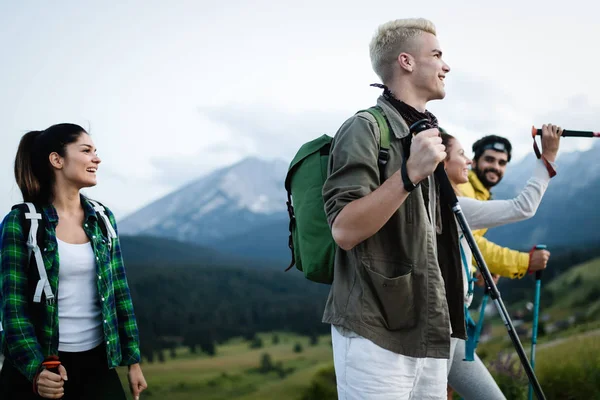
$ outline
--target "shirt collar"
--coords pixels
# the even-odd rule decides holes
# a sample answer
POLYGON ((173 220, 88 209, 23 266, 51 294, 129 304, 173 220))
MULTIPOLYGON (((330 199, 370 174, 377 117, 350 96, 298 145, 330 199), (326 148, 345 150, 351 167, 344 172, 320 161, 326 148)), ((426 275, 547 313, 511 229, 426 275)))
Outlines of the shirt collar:
MULTIPOLYGON (((84 195, 80 194, 81 205, 82 205, 84 212, 84 221, 96 220, 97 216, 93 206, 87 199, 84 195)), ((55 226, 58 224, 59 219, 58 214, 55 208, 51 203, 43 207, 43 211, 49 223, 55 226)))

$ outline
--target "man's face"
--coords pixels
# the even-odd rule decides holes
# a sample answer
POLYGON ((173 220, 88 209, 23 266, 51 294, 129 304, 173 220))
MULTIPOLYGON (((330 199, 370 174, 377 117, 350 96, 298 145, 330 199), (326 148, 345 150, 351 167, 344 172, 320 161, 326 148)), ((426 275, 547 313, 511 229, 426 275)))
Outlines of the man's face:
POLYGON ((477 161, 474 163, 472 168, 483 185, 488 189, 496 185, 500 182, 504 175, 508 161, 508 155, 504 152, 497 151, 492 149, 489 149, 484 151, 477 161))
POLYGON ((442 99, 445 97, 445 86, 444 81, 446 74, 450 72, 450 68, 442 59, 442 51, 436 35, 424 32, 415 39, 415 49, 413 53, 415 63, 414 70, 414 82, 415 86, 423 95, 428 101, 442 99))

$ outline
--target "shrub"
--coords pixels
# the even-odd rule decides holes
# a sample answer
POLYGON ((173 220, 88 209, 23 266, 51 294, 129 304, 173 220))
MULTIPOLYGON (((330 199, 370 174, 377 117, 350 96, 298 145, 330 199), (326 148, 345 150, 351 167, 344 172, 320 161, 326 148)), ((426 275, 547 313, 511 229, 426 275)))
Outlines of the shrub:
POLYGON ((333 366, 320 369, 313 378, 309 387, 303 394, 300 399, 303 400, 337 400, 337 389, 335 372, 333 366))
POLYGON ((272 360, 270 354, 266 353, 262 355, 262 356, 259 369, 259 372, 265 374, 269 372, 274 368, 272 360))
POLYGON ((513 352, 505 353, 501 352, 496 359, 489 363, 489 369, 500 389, 507 399, 516 400, 527 399, 528 384, 528 380, 518 357, 513 357, 513 352))
POLYGON ((263 347, 263 343, 262 339, 258 336, 255 336, 252 340, 250 344, 250 348, 254 349, 258 349, 263 347))

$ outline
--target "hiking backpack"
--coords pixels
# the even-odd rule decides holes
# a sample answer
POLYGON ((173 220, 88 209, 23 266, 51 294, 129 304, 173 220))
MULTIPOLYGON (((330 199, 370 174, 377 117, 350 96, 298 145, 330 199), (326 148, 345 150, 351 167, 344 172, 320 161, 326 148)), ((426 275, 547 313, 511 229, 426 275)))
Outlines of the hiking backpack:
MULTIPOLYGON (((285 187, 287 194, 287 208, 289 216, 289 233, 288 246, 291 251, 292 261, 285 271, 289 270, 295 265, 298 270, 302 271, 307 279, 318 283, 329 284, 333 283, 334 257, 337 246, 333 238, 326 218, 322 193, 322 188, 327 176, 329 156, 333 138, 325 134, 302 145, 290 164, 285 181, 285 187)), ((375 118, 380 132, 378 162, 381 183, 385 180, 383 172, 389 158, 390 136, 390 131, 388 123, 380 107, 375 106, 357 113, 368 112, 375 118)))
MULTIPOLYGON (((44 242, 45 238, 44 234, 47 223, 42 212, 32 203, 28 202, 19 204, 13 206, 12 210, 17 209, 21 210, 23 232, 27 234, 28 259, 29 263, 27 267, 28 283, 30 290, 33 294, 32 303, 41 303, 42 291, 47 303, 55 303, 55 296, 50 286, 46 272, 41 251, 39 245, 44 242), (37 270, 37 276, 30 268, 32 264, 32 256, 37 270), (33 285, 35 282, 35 289, 33 285)), ((111 249, 113 240, 117 237, 116 233, 108 217, 105 212, 105 208, 99 203, 95 201, 87 199, 93 206, 97 216, 102 233, 108 238, 108 243, 109 249, 111 249)), ((3 328, 0 320, 0 339, 2 339, 2 334, 3 328)), ((0 232, 4 222, 0 223, 0 232)), ((0 242, 0 252, 2 247, 0 242)))

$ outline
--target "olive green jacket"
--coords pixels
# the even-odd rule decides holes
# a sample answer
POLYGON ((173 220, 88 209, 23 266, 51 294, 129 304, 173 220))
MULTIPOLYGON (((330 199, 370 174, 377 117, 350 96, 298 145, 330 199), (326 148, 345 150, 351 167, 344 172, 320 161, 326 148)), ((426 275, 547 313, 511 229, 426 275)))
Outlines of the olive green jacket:
MULTIPOLYGON (((435 225, 435 204, 434 178, 430 177, 410 193, 406 200, 378 232, 349 251, 337 248, 335 257, 334 278, 324 313, 323 322, 342 327, 368 339, 381 347, 406 356, 419 357, 449 358, 450 336, 466 339, 464 316, 462 273, 458 245, 457 225, 449 206, 441 206, 442 233, 437 235, 435 225)), ((346 120, 334 137, 330 154, 327 179, 323 188, 325 209, 330 227, 338 214, 346 205, 376 190, 380 184, 378 164, 379 130, 375 120, 369 113, 359 113, 346 120)), ((403 144, 408 139, 409 128, 398 112, 381 96, 377 101, 389 122, 391 130, 390 156, 384 174, 388 177, 401 168, 404 151, 403 144)))

